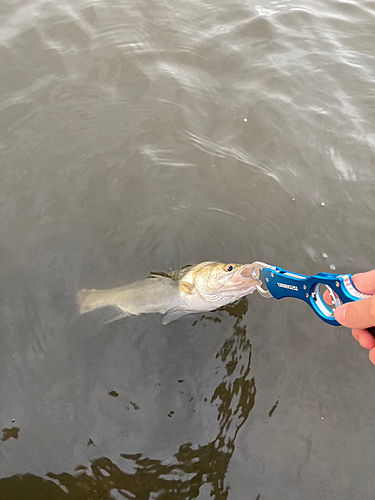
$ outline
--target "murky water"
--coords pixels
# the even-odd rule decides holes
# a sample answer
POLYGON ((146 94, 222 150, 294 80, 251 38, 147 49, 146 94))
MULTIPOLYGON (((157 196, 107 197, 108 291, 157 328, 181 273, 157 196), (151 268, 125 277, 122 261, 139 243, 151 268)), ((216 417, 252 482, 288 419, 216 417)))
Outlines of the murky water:
POLYGON ((326 326, 302 302, 264 300, 257 293, 221 311, 187 317, 163 327, 159 315, 141 315, 103 326, 92 316, 77 317, 74 295, 79 288, 113 288, 147 276, 150 271, 166 271, 205 260, 248 262, 260 260, 308 275, 321 271, 356 272, 373 268, 375 161, 375 2, 306 1, 303 6, 290 2, 214 1, 208 2, 122 1, 4 2, 0 3, 0 174, 0 326, 0 423, 4 433, 0 448, 0 498, 171 499, 374 499, 375 372, 366 355, 345 329, 326 326))

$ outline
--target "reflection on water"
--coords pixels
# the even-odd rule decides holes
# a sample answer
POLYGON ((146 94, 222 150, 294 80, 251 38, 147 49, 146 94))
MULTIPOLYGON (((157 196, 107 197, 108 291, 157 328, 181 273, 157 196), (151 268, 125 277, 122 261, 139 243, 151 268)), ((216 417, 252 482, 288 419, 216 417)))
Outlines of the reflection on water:
POLYGON ((279 400, 277 400, 275 404, 273 406, 269 412, 269 417, 273 417, 272 416, 277 407, 279 403, 279 400))
POLYGON ((2 430, 3 436, 1 440, 2 442, 6 441, 11 438, 18 439, 18 434, 20 430, 21 429, 17 427, 13 427, 11 428, 3 428, 2 430))
MULTIPOLYGON (((106 499, 123 498, 142 500, 153 498, 172 500, 196 498, 204 485, 209 488, 210 496, 216 500, 227 499, 229 486, 224 483, 230 460, 234 452, 236 438, 254 405, 256 390, 254 377, 250 377, 251 357, 251 345, 243 319, 248 309, 248 302, 245 297, 236 303, 223 308, 234 320, 232 335, 227 338, 216 355, 224 369, 224 375, 212 394, 210 403, 217 408, 219 427, 218 435, 210 442, 204 445, 195 447, 190 443, 183 443, 171 459, 160 460, 142 456, 142 454, 132 454, 122 453, 120 457, 126 461, 125 466, 115 464, 111 459, 104 457, 93 460, 89 468, 83 465, 76 466, 74 474, 48 472, 48 477, 56 481, 61 488, 57 489, 43 479, 28 475, 0 480, 0 494, 13 495, 15 491, 26 492, 33 488, 42 495, 49 494, 51 499, 64 498, 62 490, 75 498, 86 500, 94 498, 106 499), (126 471, 132 468, 133 472, 126 471)), ((117 393, 112 391, 111 395, 116 397, 117 393)))

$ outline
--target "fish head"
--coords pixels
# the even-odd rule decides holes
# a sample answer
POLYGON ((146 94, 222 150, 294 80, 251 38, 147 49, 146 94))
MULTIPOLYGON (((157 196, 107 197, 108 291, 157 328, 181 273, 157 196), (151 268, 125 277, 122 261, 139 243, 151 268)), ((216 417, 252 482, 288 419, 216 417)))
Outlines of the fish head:
POLYGON ((254 276, 251 263, 246 265, 231 263, 227 264, 214 262, 205 262, 193 268, 189 274, 192 273, 193 283, 198 292, 205 300, 215 304, 218 307, 228 304, 248 294, 252 293, 256 290, 256 286, 262 283, 254 276))

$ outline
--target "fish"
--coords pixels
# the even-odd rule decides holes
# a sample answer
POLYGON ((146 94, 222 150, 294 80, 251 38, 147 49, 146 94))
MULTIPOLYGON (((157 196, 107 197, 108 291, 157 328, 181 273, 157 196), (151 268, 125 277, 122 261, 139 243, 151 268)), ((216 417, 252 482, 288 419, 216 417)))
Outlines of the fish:
POLYGON ((98 309, 106 310, 102 322, 107 323, 118 320, 130 315, 137 315, 145 313, 159 313, 163 315, 162 324, 166 325, 188 314, 212 311, 231 303, 246 295, 253 293, 261 282, 253 275, 252 264, 223 263, 208 261, 192 266, 186 266, 178 270, 167 273, 151 273, 150 277, 124 286, 106 290, 84 289, 77 293, 77 304, 80 315, 98 309))

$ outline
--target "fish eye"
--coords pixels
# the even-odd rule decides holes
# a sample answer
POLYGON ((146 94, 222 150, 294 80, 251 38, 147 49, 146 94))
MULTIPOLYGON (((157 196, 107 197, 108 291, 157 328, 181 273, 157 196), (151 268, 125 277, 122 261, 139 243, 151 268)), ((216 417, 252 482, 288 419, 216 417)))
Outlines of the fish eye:
POLYGON ((233 266, 231 265, 227 265, 225 269, 225 271, 229 272, 233 270, 233 266))

